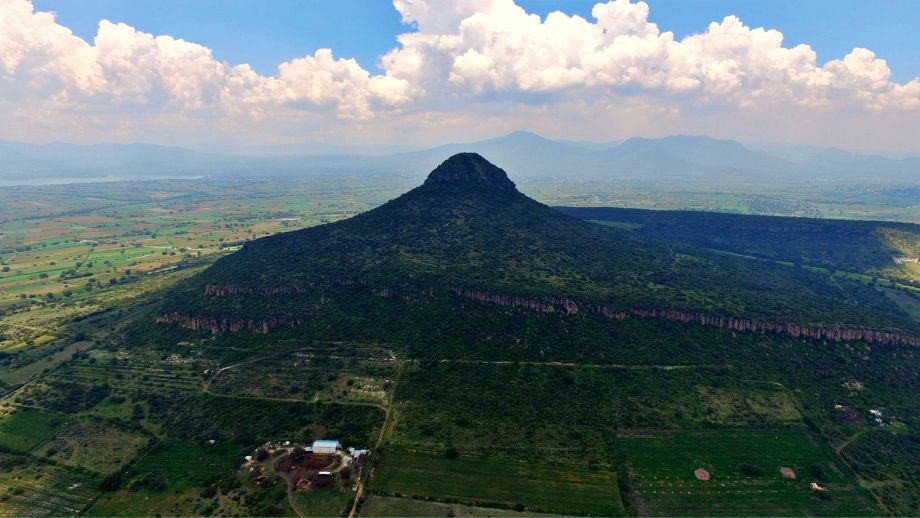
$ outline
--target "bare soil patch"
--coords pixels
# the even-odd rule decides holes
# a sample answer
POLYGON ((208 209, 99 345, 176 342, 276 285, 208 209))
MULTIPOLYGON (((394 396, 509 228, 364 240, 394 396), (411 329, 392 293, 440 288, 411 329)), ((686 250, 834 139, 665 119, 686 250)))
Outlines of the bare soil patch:
POLYGON ((709 481, 711 477, 710 473, 706 470, 702 468, 698 468, 694 471, 694 475, 698 480, 705 481, 709 481))

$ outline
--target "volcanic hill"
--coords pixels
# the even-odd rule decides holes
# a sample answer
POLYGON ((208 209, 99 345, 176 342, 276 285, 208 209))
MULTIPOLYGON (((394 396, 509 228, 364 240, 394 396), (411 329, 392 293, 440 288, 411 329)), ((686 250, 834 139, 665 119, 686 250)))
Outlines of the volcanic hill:
POLYGON ((492 320, 510 309, 542 315, 567 328, 590 321, 594 327, 629 320, 665 320, 683 326, 705 326, 827 339, 920 345, 917 324, 880 293, 862 284, 803 269, 716 253, 701 247, 664 241, 570 217, 520 193, 504 171, 475 153, 455 154, 432 171, 424 184, 381 206, 346 220, 264 238, 246 244, 240 251, 220 259, 208 270, 176 289, 161 309, 157 320, 199 330, 268 332, 277 329, 299 329, 332 334, 350 333, 378 339, 405 339, 405 333, 416 331, 415 340, 446 333, 437 326, 464 323, 452 336, 462 339, 468 331, 493 340, 487 329, 501 324, 492 320))

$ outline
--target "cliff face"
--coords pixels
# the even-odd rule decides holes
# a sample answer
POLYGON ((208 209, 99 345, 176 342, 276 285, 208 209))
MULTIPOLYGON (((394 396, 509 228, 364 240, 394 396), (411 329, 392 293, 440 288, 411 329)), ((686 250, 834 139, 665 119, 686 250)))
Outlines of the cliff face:
MULTIPOLYGON (((900 333, 872 329, 837 326, 811 326, 793 323, 772 322, 763 320, 739 318, 672 309, 650 309, 632 308, 624 310, 612 309, 604 305, 588 306, 589 310, 613 320, 625 320, 629 318, 658 318, 740 331, 771 332, 797 337, 804 337, 837 341, 863 340, 869 343, 920 346, 920 338, 900 333)), ((570 315, 579 311, 579 305, 571 300, 551 297, 541 300, 512 296, 491 294, 473 290, 455 288, 451 290, 458 295, 479 301, 524 308, 546 312, 563 311, 570 315)))
POLYGON ((234 285, 207 285, 204 289, 205 295, 212 296, 249 295, 253 295, 270 296, 283 294, 304 293, 304 289, 298 287, 288 286, 266 287, 256 287, 258 288, 234 285))
MULTIPOLYGON (((880 344, 920 346, 920 338, 902 333, 859 327, 808 325, 793 323, 741 318, 674 309, 656 309, 640 308, 616 309, 603 305, 580 304, 572 299, 551 296, 539 299, 519 296, 490 293, 476 290, 454 287, 450 291, 458 296, 476 301, 526 309, 547 313, 560 312, 570 316, 582 311, 601 315, 609 319, 620 321, 632 318, 654 318, 741 331, 778 333, 794 337, 803 337, 835 341, 848 341, 859 340, 880 344)), ((196 315, 174 312, 157 317, 157 322, 176 324, 187 329, 227 332, 246 331, 264 333, 279 327, 300 325, 303 320, 285 317, 276 317, 261 319, 246 319, 196 315)), ((231 295, 260 296, 282 295, 306 292, 302 288, 292 287, 253 288, 233 286, 219 286, 209 285, 204 288, 205 295, 215 297, 223 297, 231 295)), ((393 288, 371 288, 366 282, 347 279, 336 279, 335 284, 339 286, 361 286, 374 296, 393 299, 399 293, 393 288)))
POLYGON ((299 320, 278 317, 265 319, 237 319, 225 317, 210 317, 185 314, 175 312, 156 317, 156 322, 161 323, 177 324, 181 327, 194 330, 204 330, 212 332, 230 332, 247 331, 265 334, 275 328, 286 326, 295 326, 303 322, 299 320))

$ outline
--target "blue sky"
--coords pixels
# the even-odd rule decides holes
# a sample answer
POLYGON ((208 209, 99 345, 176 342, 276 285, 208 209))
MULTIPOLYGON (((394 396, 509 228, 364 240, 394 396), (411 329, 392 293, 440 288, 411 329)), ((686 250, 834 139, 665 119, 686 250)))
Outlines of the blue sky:
MULTIPOLYGON (((123 22, 153 34, 167 34, 205 45, 212 49, 217 59, 232 63, 249 63, 261 74, 273 74, 280 63, 324 47, 333 49, 337 57, 353 57, 368 70, 376 70, 377 58, 395 45, 395 35, 408 31, 390 2, 383 0, 270 0, 34 0, 35 9, 55 11, 61 24, 71 28, 77 35, 91 41, 100 19, 123 22)), ((731 14, 739 16, 748 26, 772 28, 784 33, 786 47, 805 42, 816 51, 820 63, 842 57, 855 47, 869 48, 888 61, 894 81, 904 82, 920 76, 920 4, 917 0, 733 0, 646 0, 650 7, 650 21, 657 23, 661 29, 673 31, 677 37, 704 31, 708 24, 731 14)), ((517 0, 518 4, 542 16, 556 10, 589 18, 595 0, 517 0)))

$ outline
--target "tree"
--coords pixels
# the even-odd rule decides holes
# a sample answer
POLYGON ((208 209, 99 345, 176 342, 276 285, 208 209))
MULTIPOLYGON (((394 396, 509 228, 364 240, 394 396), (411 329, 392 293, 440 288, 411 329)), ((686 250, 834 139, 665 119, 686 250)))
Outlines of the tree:
POLYGON ((301 446, 297 446, 293 448, 293 449, 290 455, 291 459, 295 462, 301 461, 306 455, 306 451, 301 446))
POLYGON ((138 403, 134 403, 132 410, 132 420, 139 420, 144 418, 145 414, 143 407, 138 403))
POLYGON ((742 463, 740 467, 741 472, 749 476, 758 476, 762 475, 764 471, 762 467, 757 465, 746 463, 742 463))

